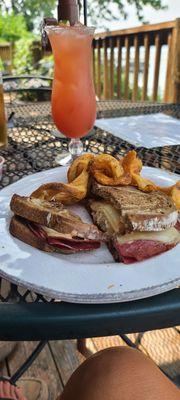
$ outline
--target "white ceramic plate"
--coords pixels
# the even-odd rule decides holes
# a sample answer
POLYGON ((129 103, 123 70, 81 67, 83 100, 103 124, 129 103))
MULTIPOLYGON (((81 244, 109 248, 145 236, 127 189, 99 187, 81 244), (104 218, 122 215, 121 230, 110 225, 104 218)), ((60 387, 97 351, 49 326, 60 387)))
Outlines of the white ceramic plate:
MULTIPOLYGON (((115 263, 105 245, 100 249, 90 252, 73 255, 51 254, 45 253, 31 247, 12 237, 8 231, 8 227, 11 214, 9 207, 10 198, 15 193, 22 195, 28 195, 42 183, 66 180, 66 168, 62 167, 42 172, 26 177, 0 191, 0 275, 15 283, 20 284, 28 288, 51 297, 71 302, 82 303, 109 303, 133 300, 147 297, 164 292, 176 287, 180 284, 180 270, 179 265, 180 245, 169 251, 145 261, 136 263, 128 266, 121 263, 115 263)), ((154 181, 161 185, 172 185, 178 180, 178 176, 159 169, 143 167, 143 176, 150 178, 154 181)), ((83 215, 85 219, 90 220, 85 210, 75 207, 76 211, 83 215)))

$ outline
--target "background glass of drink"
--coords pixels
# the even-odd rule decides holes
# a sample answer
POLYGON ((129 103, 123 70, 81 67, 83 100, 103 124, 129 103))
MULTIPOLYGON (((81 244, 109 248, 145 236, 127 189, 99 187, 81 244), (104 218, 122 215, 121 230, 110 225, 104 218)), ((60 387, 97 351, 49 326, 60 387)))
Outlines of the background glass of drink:
POLYGON ((0 182, 2 178, 3 169, 3 165, 5 161, 3 157, 1 155, 0 158, 0 182))
POLYGON ((4 96, 3 91, 3 87, 2 74, 0 70, 0 149, 8 147, 7 146, 8 140, 7 133, 7 129, 5 113, 4 96))
POLYGON ((69 152, 58 155, 56 160, 59 164, 64 165, 82 153, 83 149, 83 145, 80 138, 86 135, 93 127, 96 116, 96 101, 92 73, 92 51, 91 46, 94 32, 94 28, 90 28, 80 24, 73 26, 60 25, 58 26, 46 26, 46 30, 52 47, 54 58, 54 76, 51 101, 52 107, 52 116, 55 124, 59 131, 66 136, 71 139, 69 146, 69 152))

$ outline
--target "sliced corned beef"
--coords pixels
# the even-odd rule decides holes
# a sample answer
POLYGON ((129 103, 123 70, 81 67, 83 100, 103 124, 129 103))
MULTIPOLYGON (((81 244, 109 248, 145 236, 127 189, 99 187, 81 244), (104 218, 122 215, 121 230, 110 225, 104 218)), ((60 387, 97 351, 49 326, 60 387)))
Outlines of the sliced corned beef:
POLYGON ((117 242, 119 241, 114 240, 113 244, 116 250, 116 254, 118 253, 119 257, 119 261, 121 261, 125 263, 126 264, 133 263, 137 261, 141 261, 146 259, 164 252, 172 248, 177 244, 175 243, 166 243, 150 240, 137 240, 133 242, 125 243, 121 244, 117 242))

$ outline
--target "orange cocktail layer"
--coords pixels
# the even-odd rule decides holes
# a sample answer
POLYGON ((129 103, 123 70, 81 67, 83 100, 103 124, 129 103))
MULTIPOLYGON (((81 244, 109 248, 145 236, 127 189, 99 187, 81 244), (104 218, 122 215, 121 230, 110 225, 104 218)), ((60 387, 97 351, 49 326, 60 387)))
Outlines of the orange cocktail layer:
POLYGON ((61 34, 51 33, 49 36, 52 44, 55 61, 55 66, 52 99, 52 116, 57 127, 62 133, 71 138, 79 138, 87 134, 92 129, 96 115, 96 106, 95 95, 91 72, 91 47, 92 35, 82 34, 69 29, 65 30, 61 34))

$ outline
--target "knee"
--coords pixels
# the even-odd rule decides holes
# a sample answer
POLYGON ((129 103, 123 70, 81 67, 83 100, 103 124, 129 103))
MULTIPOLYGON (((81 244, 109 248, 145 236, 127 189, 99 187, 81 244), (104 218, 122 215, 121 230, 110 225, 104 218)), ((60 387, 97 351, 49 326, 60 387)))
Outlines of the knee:
POLYGON ((141 352, 137 350, 131 348, 125 347, 114 347, 105 349, 97 353, 88 359, 82 364, 80 368, 82 373, 86 375, 86 371, 88 371, 88 379, 93 380, 101 379, 106 382, 118 379, 122 380, 128 376, 133 376, 139 379, 144 378, 144 377, 152 367, 157 368, 153 362, 141 352))
POLYGON ((125 348, 110 348, 101 351, 95 354, 82 363, 79 367, 72 375, 66 386, 61 399, 63 400, 77 398, 81 399, 94 400, 95 393, 98 400, 101 398, 106 399, 110 389, 111 393, 116 390, 118 376, 117 372, 120 373, 121 369, 119 364, 121 359, 132 351, 125 348), (76 397, 73 397, 73 393, 76 393, 76 397))
POLYGON ((147 363, 147 358, 141 353, 137 350, 126 347, 115 347, 111 348, 108 348, 98 352, 89 358, 80 366, 79 371, 81 374, 86 376, 86 372, 88 371, 88 379, 91 380, 91 379, 95 380, 100 378, 101 376, 103 380, 110 380, 114 377, 125 375, 139 366, 140 368, 146 361, 147 363))
POLYGON ((129 367, 131 363, 132 364, 142 362, 148 358, 138 351, 138 350, 123 346, 119 346, 121 347, 113 347, 102 350, 96 353, 85 361, 84 365, 85 367, 86 363, 90 365, 91 364, 94 368, 101 366, 102 364, 106 364, 112 367, 113 368, 117 366, 117 363, 120 368, 122 364, 123 368, 127 363, 129 367))
POLYGON ((120 346, 122 347, 113 347, 105 349, 99 352, 94 355, 89 359, 87 361, 93 365, 93 367, 98 368, 102 366, 103 365, 107 365, 111 368, 108 369, 113 369, 117 367, 121 368, 121 366, 125 367, 125 364, 128 364, 133 363, 141 358, 141 353, 137 350, 126 347, 120 346))
MULTIPOLYGON (((83 399, 87 400, 112 399, 134 399, 134 391, 141 394, 143 393, 143 386, 147 395, 147 393, 153 385, 157 386, 155 382, 164 382, 164 377, 152 361, 137 350, 132 349, 125 347, 115 347, 102 350, 86 360, 72 375, 62 395, 61 400, 83 399), (129 393, 129 397, 127 397, 127 393, 129 393)), ((139 395, 140 399, 149 397, 143 396, 139 395)))

